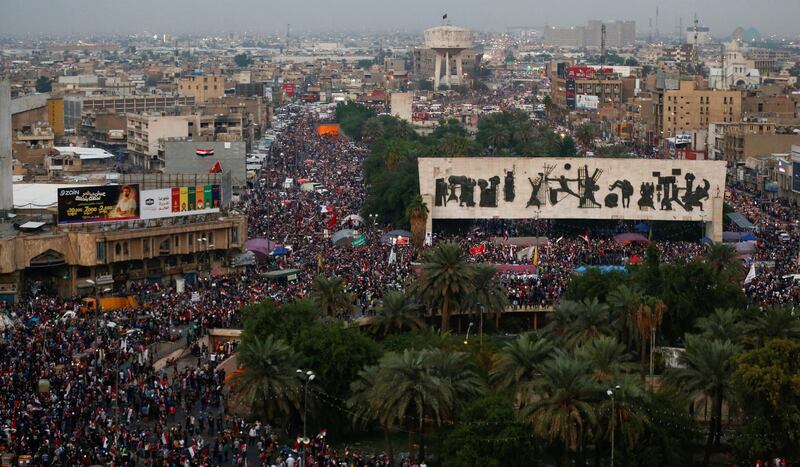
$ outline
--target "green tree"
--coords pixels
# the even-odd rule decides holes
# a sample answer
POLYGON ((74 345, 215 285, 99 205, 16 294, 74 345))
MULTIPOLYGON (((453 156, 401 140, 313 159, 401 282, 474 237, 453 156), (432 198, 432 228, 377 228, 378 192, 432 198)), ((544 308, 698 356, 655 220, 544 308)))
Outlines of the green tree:
POLYGON ((613 334, 613 326, 608 306, 595 298, 590 300, 586 299, 579 302, 562 301, 556 309, 556 314, 563 313, 570 317, 571 323, 562 330, 567 348, 572 349, 586 343, 599 336, 607 336, 613 334))
POLYGON ((743 336, 744 328, 742 323, 743 319, 743 314, 740 309, 728 308, 721 309, 717 308, 712 314, 698 319, 695 324, 701 335, 709 339, 728 340, 736 343, 740 342, 743 336))
POLYGON ((487 313, 495 316, 495 327, 499 328, 500 317, 509 305, 508 295, 505 289, 497 277, 497 268, 492 264, 474 264, 474 290, 467 300, 467 308, 472 310, 473 313, 487 313))
POLYGON ((594 124, 588 123, 584 123, 577 127, 575 131, 575 137, 586 149, 593 147, 593 142, 597 135, 597 130, 594 124))
POLYGON ((35 82, 35 86, 36 92, 41 93, 46 93, 51 92, 52 88, 52 79, 46 76, 39 76, 35 82))
POLYGON ((534 433, 560 446, 561 454, 561 466, 566 467, 571 465, 571 453, 581 449, 588 437, 598 425, 597 405, 601 388, 589 378, 589 365, 583 360, 564 355, 548 361, 542 366, 542 374, 521 409, 521 416, 532 423, 534 433))
POLYGON ((631 361, 631 356, 626 350, 625 346, 614 337, 604 336, 600 336, 591 340, 584 345, 576 349, 575 355, 589 362, 592 379, 600 384, 611 385, 616 384, 625 375, 635 372, 635 365, 631 361))
POLYGON ((797 459, 800 455, 800 341, 785 339, 777 339, 766 342, 764 346, 740 354, 736 359, 736 368, 733 374, 733 382, 739 401, 744 413, 744 426, 735 442, 737 454, 744 461, 750 461, 755 458, 772 458, 797 459), (763 437, 762 433, 770 433, 763 437))
POLYGON ((378 336, 385 337, 393 333, 405 330, 415 330, 424 328, 424 321, 421 317, 419 311, 419 305, 410 300, 403 292, 390 292, 385 295, 381 306, 377 311, 376 315, 372 317, 369 327, 370 332, 378 336))
POLYGON ((709 264, 715 277, 724 280, 728 280, 740 282, 743 277, 743 269, 734 248, 728 245, 719 243, 709 245, 704 256, 705 261, 709 264))
POLYGON ((562 139, 560 144, 558 148, 558 156, 575 156, 577 153, 577 148, 574 140, 569 134, 562 139))
POLYGON ((496 395, 489 395, 470 402, 456 419, 452 429, 444 435, 438 453, 437 458, 442 460, 442 465, 457 467, 471 467, 475 466, 492 467, 530 467, 540 455, 541 449, 525 424, 516 421, 511 401, 496 395))
POLYGON ((362 136, 365 142, 370 142, 375 141, 383 137, 383 126, 380 119, 376 117, 371 117, 364 122, 362 132, 362 136))
POLYGON ((325 315, 339 317, 352 310, 353 298, 350 294, 346 292, 344 283, 341 277, 334 276, 327 278, 320 275, 316 277, 312 285, 311 298, 322 311, 325 315))
POLYGON ((628 349, 636 349, 639 344, 639 336, 635 316, 644 297, 640 288, 636 285, 620 284, 617 288, 613 290, 608 294, 607 301, 610 307, 616 315, 615 322, 618 334, 627 345, 628 349))
POLYGON ((703 465, 708 466, 713 448, 720 445, 722 421, 722 409, 723 403, 731 389, 732 375, 735 369, 734 356, 739 351, 739 347, 730 341, 725 341, 710 339, 700 336, 686 335, 686 350, 680 354, 678 362, 683 367, 672 369, 666 373, 667 379, 689 394, 695 396, 703 396, 711 400, 711 413, 703 465))
POLYGON ((410 225, 414 244, 418 248, 422 248, 424 244, 429 210, 421 195, 417 194, 409 204, 406 209, 406 216, 410 225))
POLYGON ((775 306, 771 306, 766 308, 763 312, 759 312, 744 324, 744 330, 749 344, 754 347, 758 347, 763 345, 768 341, 772 339, 800 339, 800 319, 794 315, 793 311, 787 307, 775 306))
POLYGON ((508 391, 515 397, 520 394, 523 385, 532 383, 541 372, 541 367, 545 361, 554 355, 555 348, 552 342, 539 334, 531 333, 525 333, 508 343, 498 352, 493 355, 491 369, 489 375, 491 383, 501 391, 508 391))
POLYGON ((474 269, 467 263, 460 246, 455 243, 450 242, 441 244, 435 248, 424 253, 424 260, 420 277, 414 285, 415 292, 430 310, 437 309, 441 312, 441 333, 449 332, 450 324, 450 315, 453 308, 459 306, 459 299, 470 294, 474 291, 474 269))
POLYGON ((300 358, 285 342, 272 336, 262 339, 256 338, 243 340, 237 352, 238 361, 242 368, 232 376, 233 390, 236 398, 249 405, 262 421, 271 422, 279 417, 287 417, 299 409, 301 402, 300 389, 301 381, 296 371, 300 358))
POLYGON ((243 68, 247 67, 253 64, 253 61, 250 55, 246 53, 241 53, 234 56, 234 62, 238 67, 243 68))

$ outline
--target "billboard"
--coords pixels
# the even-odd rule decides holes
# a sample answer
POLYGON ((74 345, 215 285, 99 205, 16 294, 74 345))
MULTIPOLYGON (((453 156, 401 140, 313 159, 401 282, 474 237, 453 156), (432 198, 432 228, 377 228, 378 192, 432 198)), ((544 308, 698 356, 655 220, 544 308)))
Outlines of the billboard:
POLYGON ((222 196, 220 184, 176 187, 151 190, 139 190, 139 185, 115 185, 74 188, 61 188, 58 192, 58 224, 166 218, 219 212, 222 204, 222 196))
POLYGON ((800 193, 800 161, 792 160, 792 191, 800 193))
POLYGON ((141 219, 151 219, 212 213, 219 212, 221 204, 221 194, 220 185, 198 185, 142 191, 141 219))
POLYGON ((578 94, 576 97, 576 109, 598 110, 599 102, 599 97, 594 95, 578 94))
POLYGON ((282 88, 285 92, 287 97, 291 97, 290 98, 294 97, 295 93, 296 87, 295 83, 288 82, 290 83, 284 83, 282 84, 282 88))
POLYGON ((139 193, 139 184, 113 185, 66 188, 60 188, 57 195, 58 213, 58 224, 132 220, 140 218, 139 193))
POLYGON ((461 158, 419 158, 420 192, 428 202, 432 219, 531 219, 611 219, 697 221, 709 222, 721 217, 722 195, 725 191, 726 161, 698 161, 676 160, 530 157, 467 157, 461 158))
POLYGON ((612 73, 614 70, 611 68, 597 68, 586 66, 571 66, 567 68, 567 77, 574 79, 589 79, 594 78, 595 74, 600 73, 612 73))

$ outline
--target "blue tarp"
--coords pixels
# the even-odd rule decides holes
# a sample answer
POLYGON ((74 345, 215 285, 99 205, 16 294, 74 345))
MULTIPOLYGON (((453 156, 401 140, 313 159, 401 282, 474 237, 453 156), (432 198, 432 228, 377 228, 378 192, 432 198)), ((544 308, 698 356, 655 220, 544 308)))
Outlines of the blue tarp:
POLYGON ((589 269, 599 269, 603 273, 607 273, 613 271, 627 272, 627 268, 625 266, 613 265, 601 265, 599 266, 582 266, 578 267, 575 271, 577 273, 585 273, 589 269))
POLYGON ((634 226, 634 230, 639 233, 647 233, 651 230, 650 229, 649 225, 645 223, 639 223, 635 225, 634 226))
POLYGON ((283 246, 276 246, 278 247, 274 248, 271 254, 275 256, 279 256, 286 255, 289 251, 288 249, 283 246))

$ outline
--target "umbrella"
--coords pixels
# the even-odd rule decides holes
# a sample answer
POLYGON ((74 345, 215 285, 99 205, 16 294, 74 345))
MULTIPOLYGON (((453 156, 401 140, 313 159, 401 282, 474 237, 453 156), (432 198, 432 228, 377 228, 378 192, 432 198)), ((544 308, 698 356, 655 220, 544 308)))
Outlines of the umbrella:
POLYGON ((331 242, 335 245, 345 244, 349 244, 351 240, 356 234, 354 230, 350 229, 343 229, 338 231, 331 236, 331 242))
POLYGON ((254 252, 255 253, 263 255, 268 255, 275 247, 275 242, 272 241, 265 238, 255 238, 246 241, 244 246, 245 250, 254 252))
POLYGON ((274 256, 282 256, 288 254, 289 250, 286 247, 282 246, 278 246, 270 253, 274 256))
POLYGON ((380 240, 382 244, 388 245, 392 245, 392 239, 402 237, 410 238, 412 234, 408 230, 396 229, 382 235, 380 240))
POLYGON ((364 224, 365 221, 364 221, 363 217, 357 214, 352 214, 343 218, 341 221, 342 224, 346 223, 347 221, 351 221, 356 224, 364 224))

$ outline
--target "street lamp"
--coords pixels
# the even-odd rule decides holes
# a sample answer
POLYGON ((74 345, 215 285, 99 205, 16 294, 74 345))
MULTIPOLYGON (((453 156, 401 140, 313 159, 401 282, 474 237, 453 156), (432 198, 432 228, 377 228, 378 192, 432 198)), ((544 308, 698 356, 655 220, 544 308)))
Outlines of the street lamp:
POLYGON ((209 244, 208 242, 208 238, 204 237, 200 237, 196 239, 199 244, 205 244, 206 259, 208 259, 208 248, 209 244))
POLYGON ((615 388, 610 388, 606 391, 607 395, 611 398, 611 417, 609 422, 611 429, 611 467, 615 466, 614 465, 615 437, 616 424, 615 403, 615 393, 621 389, 620 385, 616 385, 615 388))
POLYGON ((301 445, 302 447, 302 458, 300 463, 300 467, 305 467, 305 450, 309 440, 307 437, 306 431, 307 423, 306 424, 307 416, 307 398, 308 384, 315 379, 315 374, 310 370, 304 371, 297 368, 296 373, 305 379, 304 387, 303 418, 303 437, 301 445))
POLYGON ((468 329, 466 335, 466 337, 464 341, 464 345, 468 345, 469 341, 469 334, 474 324, 473 322, 469 322, 468 329))

